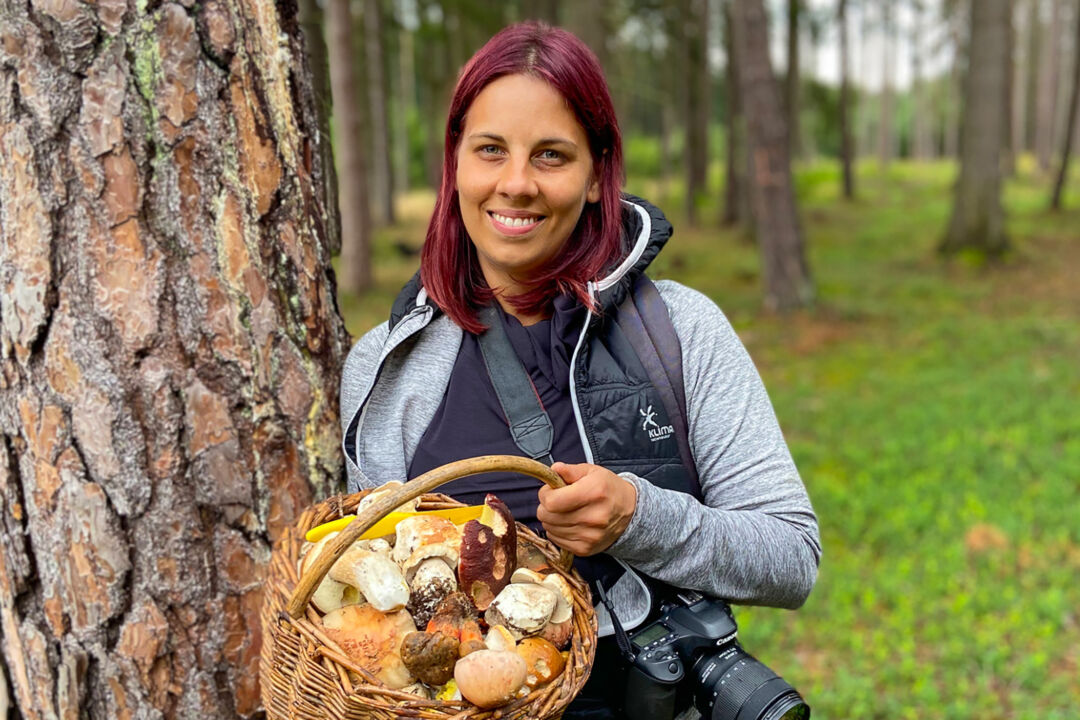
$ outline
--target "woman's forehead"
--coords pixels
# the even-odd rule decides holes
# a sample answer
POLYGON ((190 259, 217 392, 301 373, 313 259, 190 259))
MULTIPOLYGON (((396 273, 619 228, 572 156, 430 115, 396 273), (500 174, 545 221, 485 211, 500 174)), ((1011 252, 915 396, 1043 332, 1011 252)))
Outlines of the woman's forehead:
POLYGON ((545 80, 524 74, 502 76, 490 83, 476 96, 465 115, 464 133, 466 137, 476 134, 492 135, 508 139, 511 134, 517 139, 529 138, 535 140, 558 137, 580 144, 587 136, 562 94, 545 80))

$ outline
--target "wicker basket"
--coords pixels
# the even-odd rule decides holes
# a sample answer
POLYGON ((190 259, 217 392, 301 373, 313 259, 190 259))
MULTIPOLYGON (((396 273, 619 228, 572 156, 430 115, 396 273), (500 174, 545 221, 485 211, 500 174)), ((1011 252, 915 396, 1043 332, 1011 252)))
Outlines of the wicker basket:
POLYGON ((261 616, 263 639, 260 668, 261 696, 269 719, 369 718, 373 719, 410 718, 469 720, 558 718, 586 682, 596 652, 597 622, 586 583, 571 567, 572 557, 518 523, 519 539, 537 546, 571 585, 574 598, 573 633, 566 666, 561 676, 525 697, 493 710, 482 710, 467 702, 428 700, 386 687, 347 657, 343 651, 322 632, 320 618, 308 601, 331 565, 370 527, 399 505, 419 496, 424 510, 461 506, 449 497, 428 492, 449 481, 481 472, 510 471, 531 475, 554 487, 563 487, 562 479, 545 465, 525 458, 512 456, 487 456, 456 462, 437 468, 405 484, 400 490, 373 503, 329 544, 302 579, 297 576, 298 560, 307 530, 353 512, 365 493, 333 497, 306 510, 292 528, 286 530, 272 554, 261 616))

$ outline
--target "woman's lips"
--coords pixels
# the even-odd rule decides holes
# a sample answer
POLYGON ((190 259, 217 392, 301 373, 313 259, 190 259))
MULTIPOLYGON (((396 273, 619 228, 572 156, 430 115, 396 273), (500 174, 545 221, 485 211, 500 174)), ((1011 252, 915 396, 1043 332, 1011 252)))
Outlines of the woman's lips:
POLYGON ((503 234, 513 236, 526 234, 530 232, 543 222, 544 216, 538 215, 516 216, 505 215, 492 211, 488 211, 488 215, 491 219, 493 225, 497 231, 503 234))

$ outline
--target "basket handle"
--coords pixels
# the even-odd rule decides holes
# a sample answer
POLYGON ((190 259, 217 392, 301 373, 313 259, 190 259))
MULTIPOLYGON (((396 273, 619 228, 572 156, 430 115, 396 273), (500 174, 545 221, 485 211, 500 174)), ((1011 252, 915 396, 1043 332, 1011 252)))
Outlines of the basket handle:
MULTIPOLYGON (((517 472, 537 478, 555 489, 567 485, 558 474, 542 463, 525 457, 506 455, 488 455, 452 462, 431 470, 404 484, 401 488, 371 504, 335 537, 320 553, 310 570, 301 577, 290 598, 286 609, 291 617, 298 618, 302 615, 311 597, 331 567, 360 536, 397 507, 450 481, 475 474, 498 471, 517 472)), ((564 570, 569 571, 574 555, 562 548, 557 564, 564 570)))

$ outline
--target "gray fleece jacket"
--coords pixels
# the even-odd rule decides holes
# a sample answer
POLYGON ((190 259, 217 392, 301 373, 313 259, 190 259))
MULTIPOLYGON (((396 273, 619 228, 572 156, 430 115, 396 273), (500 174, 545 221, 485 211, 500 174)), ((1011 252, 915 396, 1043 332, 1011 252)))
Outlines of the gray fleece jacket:
MULTIPOLYGON (((637 488, 637 507, 628 528, 607 552, 630 569, 610 591, 614 606, 626 630, 642 623, 649 612, 648 590, 633 569, 675 586, 693 589, 738 603, 794 608, 804 603, 814 583, 821 552, 817 521, 803 484, 790 455, 764 387, 750 357, 721 310, 705 295, 670 280, 656 283, 681 344, 689 438, 704 502, 684 493, 658 488, 628 472, 621 474, 637 488)), ((341 388, 342 435, 359 412, 354 446, 345 448, 350 493, 392 480, 404 480, 414 452, 446 389, 462 338, 462 330, 445 315, 434 311, 422 290, 413 309, 389 331, 387 322, 368 332, 354 345, 346 361, 341 388)), ((612 633, 610 619, 603 606, 597 606, 601 636, 612 633)), ((629 253, 638 255, 650 239, 647 222, 629 253)), ((590 288, 609 286, 616 278, 607 277, 590 288)), ((614 273, 627 271, 625 262, 614 273)))

